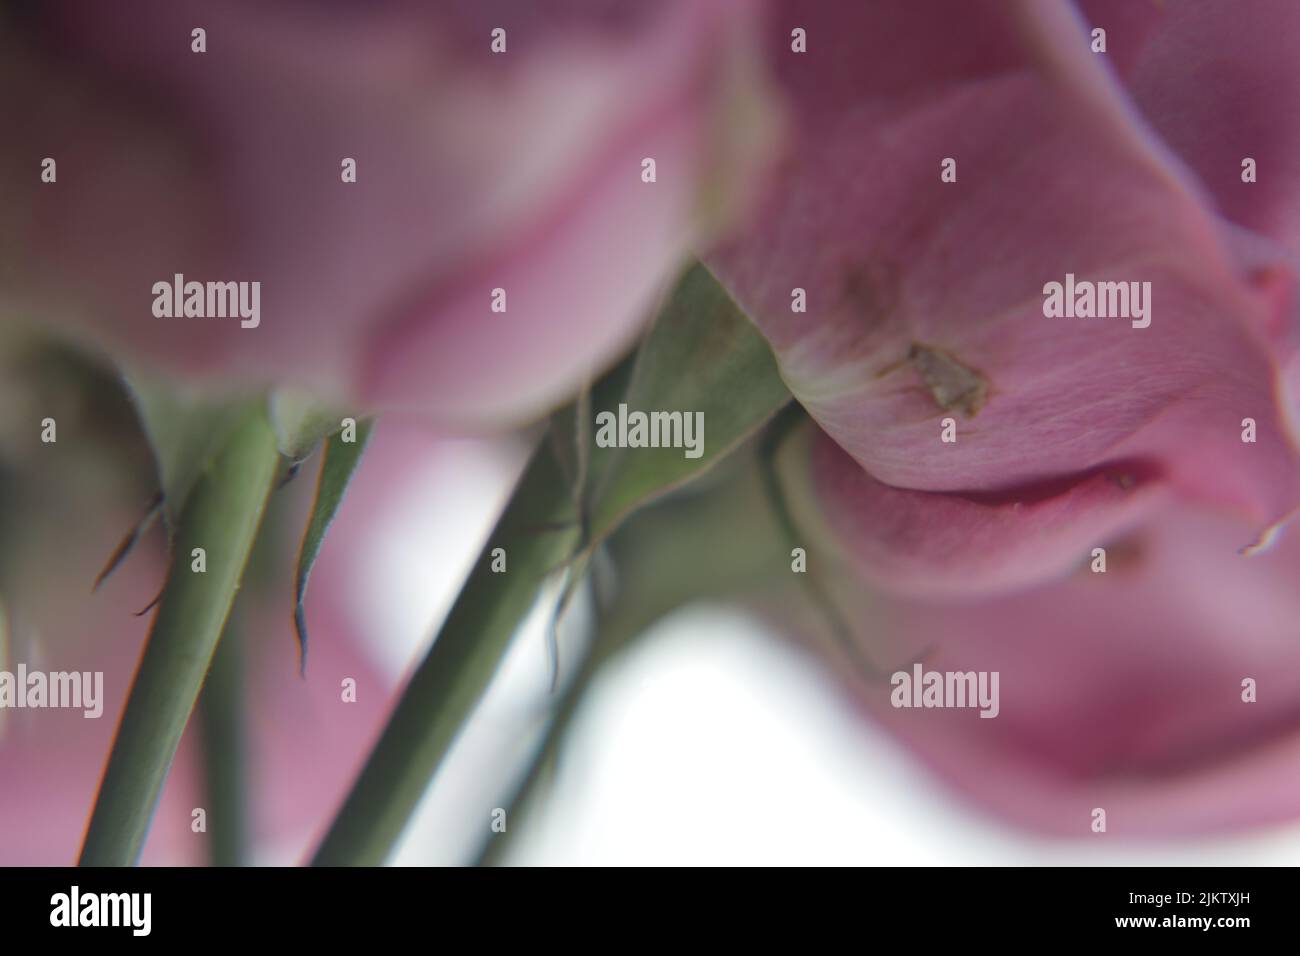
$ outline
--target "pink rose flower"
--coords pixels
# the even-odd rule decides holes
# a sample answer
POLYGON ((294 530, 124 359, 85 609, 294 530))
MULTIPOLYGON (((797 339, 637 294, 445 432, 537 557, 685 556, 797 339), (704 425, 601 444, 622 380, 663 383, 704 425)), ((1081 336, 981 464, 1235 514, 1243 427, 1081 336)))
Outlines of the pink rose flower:
POLYGON ((777 181, 748 221, 706 259, 772 343, 786 381, 802 404, 863 471, 858 479, 837 471, 818 480, 827 510, 851 516, 836 524, 869 574, 898 589, 939 594, 1010 587, 1064 572, 1082 559, 1085 545, 1131 524, 1169 492, 1230 509, 1246 521, 1237 549, 1266 540, 1300 503, 1296 433, 1294 276, 1297 179, 1285 173, 1296 126, 1295 63, 1286 26, 1300 14, 1283 3, 1247 18, 1215 3, 1096 5, 1097 24, 1109 27, 1107 53, 1093 52, 1090 25, 1071 4, 1022 0, 959 3, 783 4, 772 19, 770 55, 799 127, 777 181), (1084 318, 1049 315, 1048 283, 1138 283, 1128 316, 1084 318), (1245 156, 1258 158, 1269 186, 1242 181, 1245 156), (790 29, 806 29, 808 53, 791 51, 790 29))
POLYGON ((0 36, 0 98, 10 131, 0 161, 0 206, 6 209, 0 281, 8 312, 41 325, 73 328, 103 345, 205 380, 303 384, 334 400, 426 412, 441 423, 470 426, 510 424, 545 412, 627 347, 692 240, 758 157, 745 134, 760 127, 719 122, 748 90, 744 63, 752 6, 744 2, 586 3, 286 4, 144 0, 126 12, 97 3, 56 2, 25 10, 0 36), (186 282, 259 282, 259 316, 244 329, 241 318, 160 318, 153 313, 154 285, 180 274, 186 282), (55 159, 55 182, 41 181, 45 157, 55 159), (656 161, 654 182, 642 179, 646 158, 656 161))
POLYGON ((778 180, 749 222, 707 258, 772 343, 789 386, 823 429, 784 462, 805 533, 828 547, 812 557, 862 652, 885 677, 874 681, 843 659, 835 668, 863 709, 960 793, 1002 819, 1046 834, 1088 837, 1104 809, 1107 833, 1130 837, 1210 833, 1293 820, 1300 777, 1300 673, 1293 648, 1300 541, 1279 531, 1300 502, 1296 283, 1300 190, 1286 171, 1300 136, 1296 44, 1300 7, 1280 2, 1237 7, 1197 1, 1173 4, 995 2, 780 6, 771 52, 801 129, 778 180), (1046 309, 1048 283, 1150 282, 1146 317, 1065 318, 1046 309), (995 718, 983 719, 977 706, 901 707, 895 694, 919 664, 923 673, 999 675, 995 718), (792 54, 785 35, 806 28, 809 53, 792 54), (795 288, 806 295, 807 311, 791 309, 795 288))

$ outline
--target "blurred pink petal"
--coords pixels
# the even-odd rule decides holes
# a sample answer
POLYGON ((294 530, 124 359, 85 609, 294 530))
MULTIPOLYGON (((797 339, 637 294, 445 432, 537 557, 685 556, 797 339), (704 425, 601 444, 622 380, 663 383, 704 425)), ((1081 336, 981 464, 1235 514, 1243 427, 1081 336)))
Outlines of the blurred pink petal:
POLYGON ((1087 572, 1007 598, 940 604, 877 596, 859 626, 870 653, 883 668, 909 671, 926 649, 925 671, 999 671, 1000 713, 989 720, 973 709, 912 709, 891 707, 889 683, 856 687, 865 708, 966 797, 1017 825, 1058 835, 1090 837, 1093 807, 1107 810, 1107 833, 1129 837, 1216 832, 1295 819, 1300 807, 1300 656, 1296 652, 1294 622, 1300 614, 1300 594, 1293 585, 1300 570, 1300 543, 1293 538, 1269 554, 1248 558, 1236 554, 1240 525, 1221 515, 1167 504, 1143 532, 1111 543, 1107 573, 1087 572), (1257 702, 1243 702, 1243 681, 1257 681, 1257 702))
POLYGON ((893 488, 872 478, 829 438, 819 434, 810 465, 816 501, 827 524, 848 547, 844 558, 870 581, 908 594, 943 596, 986 593, 1019 586, 1026 581, 1062 574, 1085 563, 1094 547, 1135 523, 1163 493, 1159 473, 1138 462, 1121 462, 1059 482, 979 494, 940 493, 893 488))
POLYGON ((1245 7, 1206 0, 1182 0, 1176 3, 1129 3, 1118 0, 1082 0, 1083 12, 1094 25, 1107 27, 1112 58, 1134 100, 1156 132, 1189 165, 1212 194, 1222 214, 1235 223, 1275 239, 1300 255, 1300 180, 1294 174, 1294 157, 1300 150, 1300 6, 1290 0, 1258 0, 1245 7), (1255 160, 1256 181, 1243 182, 1243 159, 1255 160))
MULTIPOLYGON (((444 424, 493 425, 533 417, 552 407, 628 345, 700 227, 703 202, 717 203, 718 164, 736 161, 746 133, 716 122, 731 104, 749 35, 750 5, 741 2, 548 4, 545 12, 526 2, 332 5, 145 1, 123 11, 71 0, 40 6, 17 20, 3 42, 1 98, 22 134, 3 153, 4 205, 16 211, 2 279, 17 313, 37 323, 71 324, 100 342, 208 379, 302 383, 340 400, 428 410, 444 424), (156 319, 151 287, 178 273, 193 281, 261 281, 263 317, 257 329, 241 329, 237 319, 156 319), (43 185, 37 175, 46 155, 58 160, 58 182, 43 185), (207 53, 190 52, 190 30, 207 30, 207 53), (657 159, 657 183, 641 182, 643 157, 657 159), (344 157, 357 160, 357 183, 340 182, 344 157), (494 27, 507 29, 506 54, 490 51, 494 27), (506 289, 507 313, 490 311, 494 288, 506 289), (48 91, 38 104, 23 92, 38 84, 48 91)), ((730 166, 726 183, 743 184, 746 170, 730 166)), ((757 160, 757 151, 740 151, 741 166, 757 160)))

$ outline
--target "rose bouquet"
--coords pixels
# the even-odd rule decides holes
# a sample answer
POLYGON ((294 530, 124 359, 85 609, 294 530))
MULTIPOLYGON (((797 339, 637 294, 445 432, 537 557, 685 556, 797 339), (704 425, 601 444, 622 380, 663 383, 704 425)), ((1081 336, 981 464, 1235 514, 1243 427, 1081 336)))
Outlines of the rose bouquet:
MULTIPOLYGON (((1300 391, 1295 284, 1300 235, 1296 58, 1300 8, 1287 0, 1252 0, 1248 18, 1226 4, 998 1, 397 3, 360 6, 140 1, 129 9, 60 0, 0 13, 0 97, 11 133, 0 150, 0 304, 4 320, 4 661, 0 713, 51 710, 0 724, 0 767, 11 767, 0 851, 22 861, 122 863, 202 860, 191 842, 146 838, 158 818, 199 824, 196 804, 214 808, 210 860, 243 862, 250 840, 279 841, 320 864, 382 864, 467 724, 531 608, 544 606, 553 672, 538 739, 502 774, 521 813, 592 680, 660 617, 695 599, 725 599, 760 612, 826 667, 864 718, 893 734, 955 792, 1021 828, 1061 835, 1192 835, 1294 818, 1300 665, 1295 646, 1297 544, 1286 528, 1300 504, 1300 391), (508 436, 528 457, 450 608, 406 681, 377 672, 358 649, 378 624, 348 600, 366 522, 394 509, 396 490, 416 468, 458 469, 453 436, 508 436), (557 634, 566 626, 584 632, 562 659, 557 634)), ((506 828, 484 829, 484 859, 500 854, 506 828)))

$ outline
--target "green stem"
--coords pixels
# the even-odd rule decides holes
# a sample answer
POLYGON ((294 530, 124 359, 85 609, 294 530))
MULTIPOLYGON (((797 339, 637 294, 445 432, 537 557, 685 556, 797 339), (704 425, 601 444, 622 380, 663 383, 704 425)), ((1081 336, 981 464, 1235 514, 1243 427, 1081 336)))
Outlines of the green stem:
POLYGON ((548 442, 542 442, 428 654, 410 681, 377 744, 315 856, 314 865, 379 865, 385 860, 464 723, 484 693, 520 623, 535 600, 544 576, 571 555, 580 538, 580 527, 572 513, 572 495, 548 442), (500 574, 491 570, 495 548, 505 549, 508 569, 500 574))
POLYGON ((518 836, 533 818, 564 739, 590 687, 608 663, 629 648, 651 625, 675 610, 698 599, 734 599, 751 592, 774 594, 791 579, 781 526, 766 504, 767 490, 760 473, 764 451, 761 447, 753 468, 749 454, 737 454, 714 488, 705 494, 663 501, 634 514, 607 544, 621 587, 611 605, 598 611, 594 640, 578 670, 559 694, 542 737, 507 804, 507 831, 484 836, 474 865, 501 866, 518 836))
POLYGON ((82 866, 121 866, 137 862, 167 774, 202 685, 258 529, 279 461, 275 437, 260 410, 251 413, 238 427, 190 495, 177 527, 168 581, 122 717, 92 815, 80 859, 82 866), (206 573, 192 571, 192 550, 203 547, 206 554, 206 573))
POLYGON ((237 609, 229 619, 216 651, 199 700, 199 712, 202 731, 207 818, 212 866, 242 866, 246 864, 248 840, 246 761, 246 729, 244 717, 244 662, 242 633, 237 609))

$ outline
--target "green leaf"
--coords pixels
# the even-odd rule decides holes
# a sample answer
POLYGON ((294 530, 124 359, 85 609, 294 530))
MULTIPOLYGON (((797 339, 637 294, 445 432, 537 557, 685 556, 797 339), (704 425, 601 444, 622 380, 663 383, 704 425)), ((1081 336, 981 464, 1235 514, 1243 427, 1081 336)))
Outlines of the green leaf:
POLYGON ((200 476, 208 469, 235 429, 260 399, 242 398, 234 400, 220 399, 138 370, 130 370, 124 375, 156 462, 163 499, 163 507, 169 530, 174 528, 189 496, 200 476))
POLYGON ((358 423, 352 441, 344 441, 345 431, 336 432, 328 441, 322 459, 316 495, 311 515, 300 548, 296 573, 294 619, 300 650, 300 668, 305 670, 307 643, 304 603, 310 576, 327 531, 335 516, 372 432, 374 420, 366 419, 358 423))
POLYGON ((593 415, 608 411, 617 417, 619 403, 627 404, 628 412, 680 412, 686 415, 703 414, 702 455, 688 459, 683 448, 597 448, 593 427, 587 498, 591 544, 606 538, 634 509, 701 475, 725 457, 792 399, 781 378, 770 347, 716 280, 701 264, 691 268, 673 291, 640 348, 622 396, 614 401, 608 388, 593 393, 593 415))

